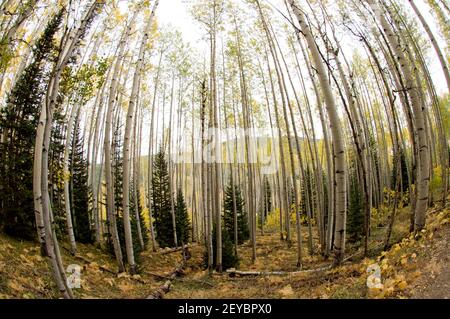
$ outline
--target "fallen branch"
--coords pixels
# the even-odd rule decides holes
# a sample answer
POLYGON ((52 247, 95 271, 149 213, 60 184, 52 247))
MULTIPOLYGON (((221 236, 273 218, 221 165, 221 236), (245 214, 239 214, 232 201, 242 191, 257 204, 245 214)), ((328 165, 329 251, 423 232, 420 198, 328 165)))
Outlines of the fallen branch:
MULTIPOLYGON (((94 263, 94 262, 83 256, 78 254, 74 254, 76 255, 71 255, 74 257, 83 261, 88 264, 90 264, 94 263)), ((116 275, 118 274, 117 272, 110 269, 106 267, 99 265, 96 263, 99 269, 100 269, 106 272, 116 275)), ((65 250, 70 252, 70 248, 69 250, 68 248, 63 246, 63 247, 65 250)))
POLYGON ((146 299, 162 299, 165 295, 168 291, 169 293, 172 282, 175 278, 184 274, 184 266, 185 268, 187 262, 190 258, 191 256, 188 250, 187 246, 183 246, 183 250, 182 253, 183 257, 183 261, 167 276, 168 280, 154 292, 147 297, 146 299))
POLYGON ((159 253, 162 255, 170 254, 175 252, 182 251, 184 249, 189 247, 189 244, 188 244, 186 245, 185 245, 181 247, 173 248, 169 250, 165 250, 159 253))
POLYGON ((242 276, 275 276, 273 275, 283 276, 301 274, 307 273, 318 272, 328 270, 332 268, 332 264, 326 266, 318 268, 305 270, 295 271, 240 271, 233 268, 225 270, 231 276, 239 275, 242 276))
MULTIPOLYGON (((116 276, 120 275, 121 274, 108 268, 104 266, 99 265, 96 263, 95 263, 97 267, 101 270, 105 272, 107 272, 116 276)), ((72 256, 83 261, 88 264, 90 264, 94 263, 94 262, 83 256, 78 254, 72 255, 72 256)), ((128 276, 127 274, 126 278, 128 278, 134 281, 138 282, 142 284, 147 284, 147 282, 137 277, 133 276, 128 276)), ((62 246, 65 250, 70 252, 70 249, 66 247, 62 246)))
POLYGON ((161 279, 165 279, 174 280, 182 282, 193 282, 201 284, 210 285, 208 286, 214 287, 215 285, 206 281, 191 279, 184 279, 176 277, 175 278, 171 278, 167 276, 157 274, 149 272, 145 272, 146 275, 148 275, 156 277, 161 279))

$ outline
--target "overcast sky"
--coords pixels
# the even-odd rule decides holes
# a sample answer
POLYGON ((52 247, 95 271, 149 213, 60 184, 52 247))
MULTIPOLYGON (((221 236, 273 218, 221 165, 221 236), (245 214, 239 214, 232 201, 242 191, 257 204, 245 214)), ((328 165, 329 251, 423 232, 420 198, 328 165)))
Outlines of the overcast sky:
MULTIPOLYGON (((201 43, 201 37, 205 34, 201 27, 193 18, 189 11, 190 5, 196 0, 161 0, 157 13, 160 24, 171 24, 177 29, 181 31, 184 37, 185 41, 190 42, 195 47, 200 48, 204 48, 205 43, 199 46, 198 44, 201 43)), ((439 94, 446 91, 445 77, 436 58, 431 60, 430 71, 439 94)), ((415 0, 416 4, 429 24, 435 34, 438 34, 438 30, 433 17, 430 13, 428 7, 423 0, 415 0)), ((282 0, 262 0, 263 2, 270 3, 282 11, 284 11, 285 7, 282 0)), ((445 47, 445 43, 441 39, 440 43, 442 48, 445 47)), ((430 52, 434 54, 434 50, 430 52)), ((233 0, 236 1, 243 1, 241 0, 233 0)))

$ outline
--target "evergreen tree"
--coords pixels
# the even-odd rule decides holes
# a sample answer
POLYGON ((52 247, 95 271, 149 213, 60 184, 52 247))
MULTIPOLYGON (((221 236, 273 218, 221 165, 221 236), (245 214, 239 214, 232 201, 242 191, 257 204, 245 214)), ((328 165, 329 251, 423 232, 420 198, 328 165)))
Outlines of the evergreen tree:
MULTIPOLYGON (((380 162, 378 149, 377 145, 377 141, 376 141, 374 136, 373 133, 369 133, 369 147, 368 149, 370 157, 373 163, 373 167, 371 169, 372 172, 375 172, 374 176, 375 176, 378 185, 382 184, 381 183, 380 168, 380 162)), ((378 207, 379 204, 377 199, 376 192, 372 192, 372 203, 374 207, 378 207)))
MULTIPOLYGON (((234 185, 234 189, 236 202, 236 207, 238 227, 238 244, 242 244, 242 243, 250 238, 247 215, 245 211, 245 207, 244 203, 239 186, 234 185)), ((233 197, 233 190, 231 183, 225 188, 224 201, 224 206, 223 227, 229 238, 233 241, 234 235, 234 220, 233 197)))
POLYGON ((83 144, 83 140, 81 136, 78 118, 73 135, 73 142, 70 157, 71 185, 71 192, 72 216, 74 229, 74 233, 76 240, 82 243, 93 243, 93 235, 90 223, 89 198, 88 175, 87 161, 84 157, 83 144))
POLYGON ((155 237, 160 247, 173 247, 174 245, 173 227, 171 211, 171 196, 173 196, 170 191, 170 181, 168 173, 168 168, 163 151, 161 149, 156 156, 153 165, 152 188, 152 203, 153 215, 155 219, 155 224, 156 235, 155 237))
POLYGON ((67 234, 66 230, 67 226, 66 216, 64 202, 64 154, 65 145, 63 132, 66 124, 61 110, 59 107, 54 111, 49 154, 49 179, 50 183, 49 187, 50 193, 50 198, 52 205, 52 210, 54 218, 56 231, 59 236, 66 236, 67 234))
POLYGON ((3 230, 10 235, 26 239, 32 239, 36 236, 32 179, 33 169, 35 135, 39 117, 39 113, 45 93, 48 80, 48 64, 54 60, 55 52, 54 35, 58 30, 62 20, 62 12, 58 12, 52 19, 37 42, 33 50, 33 61, 23 72, 7 99, 7 104, 0 112, 0 125, 4 139, 0 145, 0 219, 3 223, 3 230))
MULTIPOLYGON (((137 223, 136 214, 135 199, 134 197, 135 195, 133 190, 135 181, 132 179, 130 190, 130 221, 132 233, 134 255, 137 261, 139 260, 139 256, 142 250, 139 240, 137 223)), ((140 199, 140 190, 137 190, 137 199, 138 207, 139 219, 144 245, 148 244, 148 234, 144 220, 143 209, 140 199)), ((120 228, 119 237, 121 242, 125 242, 125 237, 123 225, 123 217, 121 214, 120 219, 120 228)), ((125 247, 123 247, 123 256, 126 256, 125 247)))
POLYGON ((176 227, 177 237, 180 243, 185 244, 189 242, 190 232, 191 228, 187 210, 183 194, 181 190, 182 189, 178 189, 177 195, 175 212, 176 218, 176 227))
MULTIPOLYGON (((304 176, 301 185, 301 194, 300 213, 306 223, 308 219, 308 210, 315 206, 314 181, 313 176, 311 171, 308 165, 305 170, 304 176)), ((312 211, 311 214, 312 216, 312 211)))
POLYGON ((397 184, 398 184, 396 190, 404 193, 408 191, 409 184, 409 180, 407 168, 406 156, 405 152, 403 148, 399 148, 399 150, 393 158, 393 166, 391 182, 391 189, 395 190, 397 184), (397 181, 397 170, 399 165, 400 167, 400 174, 399 176, 401 180, 397 181))
POLYGON ((263 178, 263 192, 261 213, 259 218, 260 220, 259 221, 262 228, 262 221, 267 219, 267 215, 271 212, 272 208, 272 197, 270 184, 268 179, 266 175, 263 178), (264 217, 264 219, 261 218, 264 217))
MULTIPOLYGON (((119 235, 119 242, 123 242, 124 240, 123 236, 120 235, 124 233, 123 226, 123 220, 121 219, 122 211, 122 195, 123 197, 122 179, 123 167, 121 157, 122 159, 122 150, 121 137, 120 122, 118 122, 114 128, 111 151, 112 149, 112 173, 113 177, 114 199, 114 212, 117 226, 117 230, 119 235)), ((114 249, 112 243, 111 234, 109 230, 109 221, 106 222, 107 230, 105 233, 107 250, 114 256, 114 249)))
MULTIPOLYGON (((223 226, 222 233, 222 268, 226 270, 226 269, 233 268, 237 267, 239 264, 239 260, 236 253, 232 239, 229 234, 223 226)), ((213 251, 216 251, 217 240, 216 231, 216 227, 214 224, 213 228, 212 243, 213 247, 213 251)), ((204 266, 207 267, 208 263, 208 256, 206 251, 204 257, 204 266)), ((216 257, 216 253, 213 256, 213 267, 217 267, 216 257)))
POLYGON ((361 186, 359 182, 358 175, 356 171, 356 164, 353 160, 350 165, 349 170, 349 185, 347 223, 347 231, 348 237, 350 242, 355 242, 359 241, 362 237, 364 232, 364 222, 363 201, 362 190, 361 186))
MULTIPOLYGON (((123 170, 121 128, 120 122, 119 121, 113 131, 112 152, 112 165, 114 194, 114 211, 116 219, 117 229, 120 243, 125 243, 125 234, 123 220, 122 202, 123 192, 123 170)), ((130 191, 130 220, 133 242, 133 250, 137 261, 142 250, 139 241, 135 211, 136 210, 134 196, 134 192, 130 191)), ((143 211, 140 200, 140 190, 137 191, 138 201, 138 209, 140 216, 140 221, 144 244, 148 243, 148 236, 144 220, 143 211)), ((114 254, 114 251, 109 230, 108 228, 105 236, 109 253, 114 254)), ((121 244, 123 260, 125 263, 126 253, 124 245, 121 244)), ((134 190, 134 180, 132 180, 130 190, 134 190)), ((109 224, 107 221, 107 227, 109 224)))

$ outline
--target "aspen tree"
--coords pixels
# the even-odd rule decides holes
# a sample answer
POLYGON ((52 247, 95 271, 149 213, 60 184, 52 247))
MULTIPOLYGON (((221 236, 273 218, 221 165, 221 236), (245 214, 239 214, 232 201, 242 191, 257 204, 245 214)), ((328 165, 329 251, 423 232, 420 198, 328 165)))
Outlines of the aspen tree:
POLYGON ((112 176, 111 157, 112 153, 111 146, 112 122, 114 105, 120 106, 117 100, 117 93, 119 81, 119 74, 124 58, 126 44, 126 40, 129 36, 131 32, 132 26, 139 10, 136 9, 132 17, 123 30, 116 53, 117 58, 115 63, 109 88, 105 125, 104 142, 103 146, 105 154, 105 172, 106 194, 106 207, 110 233, 115 255, 119 270, 119 272, 124 272, 125 270, 119 238, 114 210, 114 185, 112 181, 112 176))
POLYGON ((417 135, 418 163, 417 176, 416 183, 417 193, 414 222, 414 229, 417 233, 425 226, 426 212, 428 206, 429 174, 430 158, 428 144, 426 136, 424 115, 425 111, 421 106, 418 90, 414 83, 412 72, 404 53, 403 48, 392 28, 385 16, 385 10, 381 7, 373 0, 366 0, 374 12, 377 19, 380 23, 397 60, 399 66, 405 79, 408 96, 410 97, 413 111, 412 117, 417 135))
POLYGON ((304 15, 295 2, 295 0, 284 0, 288 2, 300 25, 301 30, 308 44, 312 57, 316 71, 317 71, 328 114, 332 136, 333 147, 333 151, 335 162, 335 171, 336 195, 335 201, 336 209, 335 218, 336 222, 335 231, 334 251, 335 255, 335 263, 339 264, 342 262, 345 250, 346 214, 346 174, 345 151, 342 137, 340 120, 337 111, 337 107, 328 81, 328 77, 316 43, 309 27, 305 20, 304 15))
POLYGON ((154 17, 159 1, 160 0, 156 0, 153 8, 144 29, 144 33, 141 39, 133 81, 132 90, 127 113, 125 129, 123 152, 123 215, 125 235, 125 241, 128 264, 130 268, 129 270, 131 274, 135 274, 137 270, 136 267, 134 255, 129 212, 130 205, 129 201, 130 191, 130 137, 135 106, 141 78, 141 74, 144 66, 144 57, 149 36, 154 17))
MULTIPOLYGON (((67 34, 62 43, 62 47, 47 90, 47 95, 42 107, 36 136, 33 178, 33 190, 35 201, 35 211, 38 216, 42 213, 45 232, 45 240, 54 278, 60 291, 64 298, 73 298, 71 290, 66 281, 65 274, 60 256, 58 244, 54 229, 52 225, 51 207, 50 202, 48 184, 48 153, 50 141, 50 136, 53 117, 53 112, 57 102, 62 72, 72 56, 79 41, 84 35, 89 24, 95 16, 95 14, 101 5, 101 1, 95 0, 88 8, 78 28, 72 30, 67 34)), ((40 216, 36 218, 40 221, 40 216)), ((39 236, 43 235, 39 232, 39 236)))

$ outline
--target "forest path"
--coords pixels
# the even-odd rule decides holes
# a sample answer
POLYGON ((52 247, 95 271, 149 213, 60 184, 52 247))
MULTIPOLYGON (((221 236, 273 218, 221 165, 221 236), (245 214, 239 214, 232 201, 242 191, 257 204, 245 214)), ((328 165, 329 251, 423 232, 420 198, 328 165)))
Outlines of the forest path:
POLYGON ((430 249, 424 250, 424 258, 429 261, 424 266, 424 272, 427 274, 417 282, 411 297, 417 299, 450 299, 450 232, 447 227, 447 231, 439 231, 434 234, 434 239, 430 244, 430 249))

